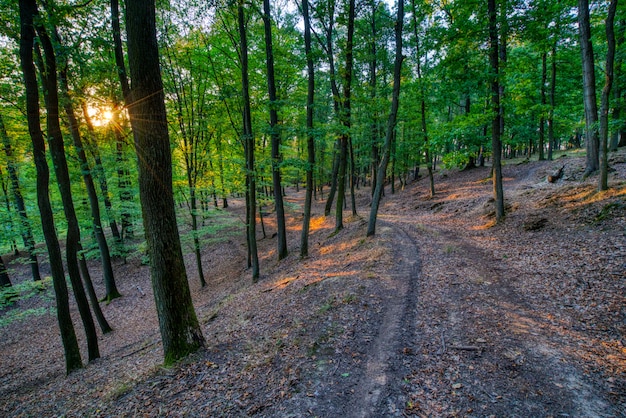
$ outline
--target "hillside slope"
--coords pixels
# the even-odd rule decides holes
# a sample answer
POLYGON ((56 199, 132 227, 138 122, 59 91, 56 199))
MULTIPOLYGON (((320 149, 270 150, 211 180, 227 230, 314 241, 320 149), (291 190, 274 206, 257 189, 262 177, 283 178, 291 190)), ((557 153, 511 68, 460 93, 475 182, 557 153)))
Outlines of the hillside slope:
MULTIPOLYGON (((269 237, 260 239, 262 278, 254 286, 245 267, 245 250, 240 227, 203 251, 208 287, 201 290, 194 275, 192 254, 187 260, 194 301, 209 347, 174 368, 161 369, 162 354, 147 268, 137 260, 114 266, 123 297, 102 308, 116 331, 101 338, 102 358, 66 378, 63 374, 63 360, 54 314, 32 317, 0 328, 0 384, 2 395, 0 410, 3 416, 327 416, 626 416, 626 151, 612 155, 611 191, 595 193, 595 178, 580 182, 584 160, 576 155, 551 162, 510 163, 504 167, 507 218, 503 225, 494 225, 489 168, 436 173, 436 197, 427 196, 427 178, 412 182, 406 189, 384 198, 376 237, 365 238, 369 190, 360 190, 359 217, 349 218, 345 229, 333 235, 333 218, 324 219, 321 200, 314 210, 311 257, 302 261, 297 257, 303 192, 288 192, 290 256, 277 263, 271 215, 264 219, 269 237), (554 185, 545 181, 546 176, 565 164, 565 177, 554 185)), ((41 296, 22 303, 21 308, 51 305, 50 299, 41 296)), ((239 217, 243 203, 234 201, 230 213, 239 217)))

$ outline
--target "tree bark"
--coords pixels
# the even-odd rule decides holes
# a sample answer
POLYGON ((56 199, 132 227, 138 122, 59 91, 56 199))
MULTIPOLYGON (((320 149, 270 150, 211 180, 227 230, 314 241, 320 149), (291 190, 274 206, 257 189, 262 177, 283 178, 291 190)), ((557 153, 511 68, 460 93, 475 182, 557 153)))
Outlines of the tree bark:
POLYGON ((152 0, 126 0, 126 19, 129 65, 132 84, 127 105, 133 130, 139 170, 139 187, 144 227, 150 261, 152 282, 166 364, 170 364, 205 346, 205 341, 193 306, 185 268, 176 217, 172 180, 172 162, 162 80, 159 63, 159 53, 156 35, 155 4, 152 0))
POLYGON ((246 181, 247 187, 246 191, 247 209, 247 238, 248 244, 249 264, 252 270, 252 276, 253 282, 257 283, 260 273, 256 236, 256 184, 255 161, 255 144, 252 126, 252 120, 249 90, 248 61, 248 49, 246 28, 243 4, 243 0, 239 0, 237 11, 238 27, 240 38, 241 70, 242 74, 243 124, 243 131, 242 131, 246 164, 246 181))
POLYGON ((314 110, 315 78, 311 44, 311 31, 308 0, 302 0, 302 9, 304 24, 304 29, 305 51, 307 62, 307 75, 308 79, 307 88, 307 104, 306 109, 307 145, 308 161, 306 172, 306 190, 300 252, 302 258, 308 257, 308 243, 310 224, 312 200, 314 187, 313 180, 313 172, 315 165, 315 140, 313 132, 314 110))
POLYGON ((1 256, 0 257, 0 288, 8 287, 12 286, 5 263, 1 256))
MULTIPOLYGON (((87 192, 91 213, 91 218, 96 239, 100 254, 106 294, 103 300, 109 302, 114 299, 122 296, 117 288, 114 276, 109 248, 102 226, 99 203, 92 175, 92 171, 87 159, 80 132, 78 123, 71 100, 67 78, 67 68, 66 66, 59 71, 61 89, 63 100, 63 107, 69 122, 70 133, 73 139, 76 154, 81 167, 81 171, 83 179, 87 192)), ((93 309, 99 309, 95 305, 93 309)))
POLYGON ((353 43, 355 20, 355 0, 349 0, 346 46, 346 63, 343 72, 343 98, 342 105, 340 109, 340 122, 343 127, 342 132, 339 137, 339 161, 337 179, 337 197, 335 227, 335 231, 343 230, 343 215, 346 185, 346 176, 348 164, 348 147, 350 139, 351 117, 351 92, 353 61, 353 43))
POLYGON ((608 158, 609 108, 610 94, 613 82, 614 70, 614 61, 616 45, 614 30, 614 20, 616 12, 618 0, 611 0, 608 11, 605 27, 607 39, 607 50, 605 70, 605 83, 601 95, 600 122, 600 138, 599 163, 600 173, 598 187, 598 191, 603 191, 608 189, 608 158))
POLYGON ((86 293, 83 285, 78 264, 78 252, 80 248, 80 229, 74 206, 71 188, 71 182, 65 154, 64 142, 60 124, 56 54, 51 39, 44 25, 39 20, 35 25, 43 52, 43 57, 40 52, 38 58, 46 108, 46 118, 48 141, 58 187, 67 224, 66 245, 66 259, 68 272, 81 319, 85 331, 88 349, 88 356, 89 362, 100 357, 97 334, 86 293))
POLYGON ((493 187, 495 203, 496 222, 502 222, 505 215, 501 159, 502 155, 501 130, 500 97, 499 74, 499 56, 498 41, 497 18, 496 0, 488 0, 490 61, 491 69, 491 100, 492 122, 492 153, 493 175, 493 187))
POLYGON ((402 38, 404 14, 404 0, 398 0, 397 19, 395 23, 395 40, 396 44, 394 66, 394 76, 391 108, 387 125, 387 129, 385 141, 382 151, 383 155, 377 173, 377 177, 376 188, 373 196, 368 225, 367 236, 375 235, 377 215, 384 185, 384 180, 390 157, 391 144, 396 125, 400 91, 402 62, 403 62, 402 47, 402 38))
POLYGON ((280 166, 281 159, 280 148, 280 134, 278 122, 277 99, 275 80, 273 47, 272 42, 271 19, 269 0, 263 0, 263 14, 266 55, 267 82, 269 99, 270 127, 271 144, 272 174, 273 190, 277 223, 277 244, 278 260, 284 259, 288 255, 284 206, 282 192, 280 166))
POLYGON ((35 243, 31 224, 27 214, 24 199, 21 190, 18 173, 17 165, 14 158, 12 144, 6 130, 2 116, 0 114, 0 134, 2 137, 3 148, 7 159, 7 167, 9 178, 11 191, 15 208, 18 213, 20 220, 20 232, 25 247, 29 256, 29 262, 31 269, 31 273, 34 281, 41 280, 39 266, 35 249, 35 243))
POLYGON ((82 368, 82 363, 78 343, 70 314, 68 292, 59 243, 57 238, 49 195, 49 170, 45 154, 45 142, 39 119, 40 114, 37 79, 33 58, 34 36, 34 17, 38 14, 35 0, 19 0, 20 16, 20 60, 25 86, 28 129, 33 145, 33 155, 36 169, 37 199, 44 236, 48 250, 52 278, 56 301, 56 310, 65 356, 66 370, 68 374, 74 370, 82 368))
POLYGON ((592 47, 588 0, 578 0, 578 19, 582 61, 583 85, 583 96, 585 115, 586 128, 585 132, 586 152, 586 166, 584 177, 586 177, 599 169, 599 140, 597 128, 598 114, 596 95, 596 84, 594 63, 593 46, 592 47))

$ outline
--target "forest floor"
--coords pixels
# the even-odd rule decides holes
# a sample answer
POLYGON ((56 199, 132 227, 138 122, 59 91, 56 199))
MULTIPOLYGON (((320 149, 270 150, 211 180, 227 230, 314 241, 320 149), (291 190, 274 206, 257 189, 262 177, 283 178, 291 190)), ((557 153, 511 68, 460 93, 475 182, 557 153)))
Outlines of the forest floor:
MULTIPOLYGON (((384 197, 375 237, 365 238, 370 192, 362 188, 358 198, 359 216, 347 216, 344 229, 334 235, 334 217, 324 218, 321 198, 314 208, 309 258, 302 260, 298 257, 303 191, 288 190, 287 203, 290 256, 277 262, 272 214, 264 218, 267 237, 258 234, 262 276, 256 285, 250 280, 241 224, 223 232, 202 252, 208 286, 200 289, 192 253, 187 256, 189 278, 195 305, 207 342, 207 348, 173 367, 165 368, 148 270, 137 258, 114 265, 118 286, 124 296, 102 307, 115 332, 100 337, 101 358, 66 377, 54 311, 17 320, 0 327, 0 416, 139 416, 398 417, 407 416, 430 417, 607 417, 626 416, 626 149, 611 155, 610 191, 596 193, 597 176, 581 181, 585 159, 574 153, 550 162, 508 162, 503 169, 507 212, 505 223, 495 225, 489 168, 438 171, 435 176, 436 196, 429 198, 427 177, 384 197), (547 183, 546 176, 565 164, 565 176, 555 184, 547 183)), ((0 312, 0 318, 14 311, 54 306, 49 282, 43 291, 0 312)), ((28 271, 12 262, 13 283, 28 280, 28 271)), ((242 201, 232 200, 227 213, 236 219, 243 211, 242 201)), ((93 278, 100 278, 98 267, 93 263, 93 278)))

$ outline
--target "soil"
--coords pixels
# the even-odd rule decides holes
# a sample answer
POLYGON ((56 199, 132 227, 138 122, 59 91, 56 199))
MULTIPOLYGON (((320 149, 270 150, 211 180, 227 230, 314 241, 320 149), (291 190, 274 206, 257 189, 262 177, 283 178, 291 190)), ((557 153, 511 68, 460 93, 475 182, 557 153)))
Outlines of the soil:
MULTIPOLYGON (((626 416, 626 150, 611 155, 610 191, 596 193, 597 176, 581 181, 585 159, 573 153, 556 161, 510 162, 503 168, 507 215, 503 223, 495 224, 489 168, 436 171, 436 195, 429 197, 427 178, 418 179, 384 198, 374 237, 365 238, 370 189, 358 190, 358 215, 348 217, 342 230, 334 234, 334 217, 324 217, 321 195, 315 205, 308 259, 298 258, 304 191, 288 190, 287 203, 290 256, 277 262, 272 214, 263 217, 267 236, 258 231, 262 278, 254 285, 248 271, 241 223, 221 232, 202 252, 208 287, 200 288, 192 252, 186 258, 194 302, 208 346, 170 369, 162 367, 162 352, 147 266, 138 258, 114 265, 118 287, 124 296, 101 307, 115 331, 100 337, 101 358, 66 377, 55 315, 50 308, 45 315, 32 315, 0 328, 0 415, 7 416, 158 416, 403 417, 523 417, 534 416, 607 417, 626 416), (565 163, 564 177, 553 184, 545 179, 565 163)), ((49 283, 43 292, 1 312, 4 316, 17 309, 54 307, 49 283)), ((13 283, 28 280, 28 270, 15 261, 10 263, 13 283)), ((228 216, 241 219, 244 202, 231 200, 228 216)), ((103 291, 98 265, 90 266, 100 295, 103 291)), ((82 348, 85 339, 76 323, 82 348)))

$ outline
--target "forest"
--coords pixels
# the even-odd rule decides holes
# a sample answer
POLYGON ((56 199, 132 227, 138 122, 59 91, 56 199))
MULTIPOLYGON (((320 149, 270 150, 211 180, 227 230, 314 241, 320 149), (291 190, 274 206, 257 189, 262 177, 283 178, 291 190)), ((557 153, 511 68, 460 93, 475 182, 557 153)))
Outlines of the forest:
POLYGON ((0 0, 0 182, 2 186, 0 213, 0 386, 4 394, 0 409, 6 415, 171 416, 490 416, 616 416, 626 413, 626 42, 626 8, 616 0, 395 0, 215 0, 207 2, 191 0, 0 0))

